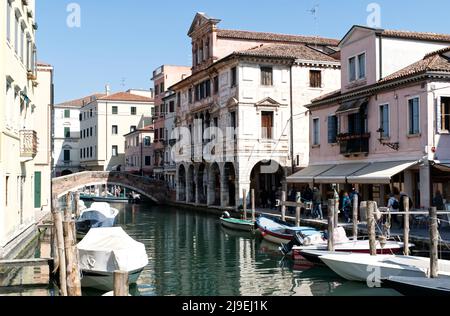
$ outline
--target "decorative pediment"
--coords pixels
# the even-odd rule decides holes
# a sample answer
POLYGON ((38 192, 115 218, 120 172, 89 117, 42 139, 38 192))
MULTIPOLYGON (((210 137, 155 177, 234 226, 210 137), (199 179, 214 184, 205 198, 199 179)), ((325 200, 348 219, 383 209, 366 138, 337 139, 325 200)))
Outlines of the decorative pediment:
POLYGON ((64 150, 72 150, 73 149, 72 146, 69 145, 65 145, 61 148, 64 150))
POLYGON ((206 24, 210 24, 214 25, 219 24, 221 20, 208 17, 205 13, 199 12, 198 12, 195 17, 192 23, 187 36, 191 36, 196 30, 200 28, 206 24))
POLYGON ((281 105, 280 103, 269 97, 268 97, 264 99, 255 104, 256 107, 280 107, 281 105))

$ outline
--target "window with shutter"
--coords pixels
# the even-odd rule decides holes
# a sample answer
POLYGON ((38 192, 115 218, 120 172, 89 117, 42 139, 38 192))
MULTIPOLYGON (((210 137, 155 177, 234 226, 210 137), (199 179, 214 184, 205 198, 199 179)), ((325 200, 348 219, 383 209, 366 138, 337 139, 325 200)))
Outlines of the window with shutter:
POLYGON ((261 85, 266 86, 272 86, 273 84, 273 68, 269 67, 261 67, 261 85))
POLYGON ((261 122, 262 138, 265 139, 273 139, 273 112, 262 112, 261 117, 261 122))
POLYGON ((450 97, 441 97, 440 107, 439 105, 438 108, 438 115, 439 131, 442 132, 446 133, 450 132, 450 97))
POLYGON ((420 128, 419 123, 420 125, 419 119, 420 121, 419 109, 420 107, 419 102, 419 98, 413 98, 408 101, 409 119, 409 134, 412 135, 416 135, 420 133, 420 128))
POLYGON ((328 142, 329 144, 333 144, 337 143, 338 125, 338 120, 337 116, 329 116, 328 119, 328 142))
POLYGON ((311 70, 310 73, 310 87, 315 88, 321 88, 322 86, 322 80, 321 71, 319 70, 311 70))
POLYGON ((382 130, 382 136, 383 138, 387 138, 390 136, 390 132, 389 113, 389 105, 385 104, 380 106, 380 115, 379 113, 380 119, 380 127, 382 130))

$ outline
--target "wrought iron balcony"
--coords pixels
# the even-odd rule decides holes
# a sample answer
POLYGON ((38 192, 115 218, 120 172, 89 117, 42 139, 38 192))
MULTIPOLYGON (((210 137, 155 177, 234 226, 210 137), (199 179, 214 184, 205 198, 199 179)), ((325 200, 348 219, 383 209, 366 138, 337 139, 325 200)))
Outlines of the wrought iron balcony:
POLYGON ((337 140, 340 145, 340 153, 343 155, 349 156, 353 154, 369 154, 369 145, 370 133, 364 133, 362 134, 340 134, 337 136, 337 140))
POLYGON ((28 130, 21 130, 20 133, 20 157, 23 159, 30 160, 34 159, 37 154, 38 144, 37 134, 36 131, 28 130))

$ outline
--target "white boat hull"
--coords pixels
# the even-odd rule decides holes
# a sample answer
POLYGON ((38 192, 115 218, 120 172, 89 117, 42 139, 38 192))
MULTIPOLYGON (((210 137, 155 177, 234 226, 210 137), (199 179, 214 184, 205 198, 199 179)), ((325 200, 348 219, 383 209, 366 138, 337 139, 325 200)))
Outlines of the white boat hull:
MULTIPOLYGON (((320 257, 321 261, 327 265, 331 269, 340 276, 350 281, 362 282, 373 281, 383 281, 393 276, 416 277, 426 277, 429 269, 429 258, 384 255, 376 256, 353 254, 332 254, 320 257)), ((450 264, 444 261, 441 261, 439 274, 444 275, 450 275, 450 264)))
MULTIPOLYGON (((99 290, 104 291, 110 291, 114 289, 114 277, 113 273, 101 272, 93 272, 83 271, 83 276, 81 280, 81 284, 83 288, 90 288, 99 290)), ((129 273, 129 285, 136 284, 139 277, 144 268, 137 270, 129 273)))
POLYGON ((221 219, 221 224, 225 227, 233 230, 237 230, 241 231, 250 232, 254 231, 254 225, 250 224, 240 224, 231 222, 221 219))

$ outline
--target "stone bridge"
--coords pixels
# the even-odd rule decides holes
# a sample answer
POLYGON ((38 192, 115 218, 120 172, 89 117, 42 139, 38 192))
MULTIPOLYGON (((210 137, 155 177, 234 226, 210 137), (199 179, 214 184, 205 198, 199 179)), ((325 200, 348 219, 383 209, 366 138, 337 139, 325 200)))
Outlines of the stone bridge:
POLYGON ((117 172, 90 172, 88 171, 52 179, 52 192, 53 198, 59 198, 70 192, 76 191, 85 187, 85 186, 108 185, 118 185, 134 191, 146 197, 159 204, 164 203, 168 197, 168 191, 165 182, 146 178, 125 173, 117 172))

